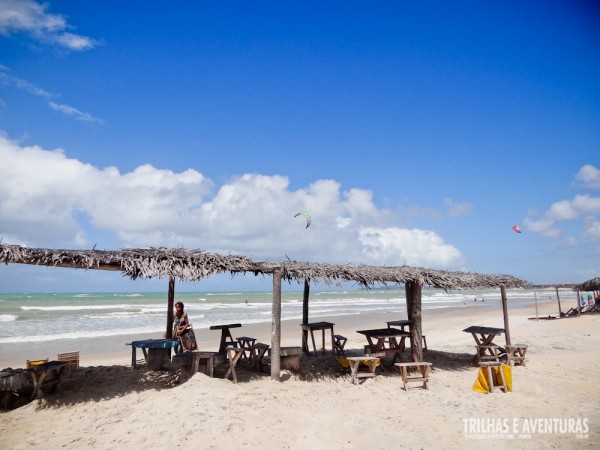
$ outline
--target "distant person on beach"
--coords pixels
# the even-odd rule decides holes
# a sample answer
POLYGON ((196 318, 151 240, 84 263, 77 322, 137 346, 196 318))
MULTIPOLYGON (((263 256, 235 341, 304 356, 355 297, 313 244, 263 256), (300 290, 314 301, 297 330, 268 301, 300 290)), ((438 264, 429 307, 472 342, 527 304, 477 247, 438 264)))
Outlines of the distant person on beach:
POLYGON ((175 353, 180 354, 183 350, 181 342, 181 337, 186 331, 190 326, 189 319, 187 315, 184 311, 184 304, 181 302, 177 302, 175 305, 175 312, 173 324, 173 339, 180 339, 180 342, 176 348, 175 353))

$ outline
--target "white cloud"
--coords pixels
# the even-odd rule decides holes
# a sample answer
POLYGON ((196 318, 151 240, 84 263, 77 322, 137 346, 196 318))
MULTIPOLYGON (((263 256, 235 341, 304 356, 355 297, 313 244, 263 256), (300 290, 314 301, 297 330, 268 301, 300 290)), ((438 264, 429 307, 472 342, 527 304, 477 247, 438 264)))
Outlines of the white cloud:
MULTIPOLYGON (((600 214, 600 197, 595 197, 588 194, 578 194, 573 199, 557 201, 551 204, 548 210, 537 219, 530 216, 523 221, 528 230, 538 233, 545 237, 556 239, 566 236, 567 243, 570 247, 576 243, 583 246, 586 240, 590 240, 594 242, 600 242, 600 235, 598 221, 600 214), (565 230, 567 223, 575 223, 583 229, 583 233, 576 238, 565 230)), ((575 177, 588 188, 596 188, 600 182, 600 171, 591 165, 584 165, 575 177)))
POLYGON ((586 187, 590 189, 600 189, 600 169, 597 168, 589 164, 585 164, 576 175, 576 179, 580 182, 586 187))
POLYGON ((68 32, 71 27, 63 16, 46 12, 47 4, 41 4, 31 0, 0 0, 0 34, 7 37, 15 33, 26 33, 36 40, 76 51, 86 50, 97 46, 98 42, 90 38, 68 32))
POLYGON ((56 97, 56 95, 50 93, 26 81, 10 75, 5 72, 9 69, 5 66, 0 66, 0 83, 4 85, 13 85, 19 89, 39 97, 49 98, 56 97))
POLYGON ((77 120, 88 122, 99 123, 103 123, 103 120, 95 117, 88 113, 82 112, 73 107, 66 105, 53 102, 49 102, 49 105, 52 109, 73 117, 77 120))
MULTIPOLYGON (((14 86, 19 89, 35 96, 42 97, 48 99, 58 97, 58 95, 48 92, 26 81, 13 76, 5 72, 9 70, 6 66, 0 65, 0 84, 14 86)), ((50 100, 47 105, 52 109, 59 112, 74 118, 79 121, 102 124, 103 120, 96 117, 88 113, 83 112, 71 106, 64 104, 60 104, 50 100)))
POLYGON ((432 231, 416 229, 411 230, 392 227, 385 229, 368 227, 359 230, 359 238, 365 254, 373 261, 389 261, 393 259, 412 266, 424 266, 438 268, 446 267, 456 262, 461 256, 460 252, 452 246, 444 243, 441 238, 432 231))
POLYGON ((0 235, 4 235, 4 242, 53 247, 66 246, 87 247, 97 243, 99 248, 165 246, 182 246, 213 251, 242 253, 258 259, 281 260, 287 255, 293 259, 335 263, 404 264, 456 269, 461 263, 461 253, 432 231, 400 228, 391 223, 394 213, 374 205, 371 191, 359 189, 342 190, 340 184, 333 180, 319 180, 302 189, 291 191, 287 177, 247 174, 233 178, 213 191, 212 182, 192 168, 180 173, 143 165, 128 173, 121 173, 114 167, 100 169, 67 157, 62 150, 48 151, 36 146, 24 148, 0 135, 0 221, 0 235), (306 230, 304 219, 293 217, 297 211, 308 211, 313 219, 312 226, 306 230), (99 241, 94 236, 99 234, 107 242, 99 241))
POLYGON ((454 201, 450 198, 444 198, 444 204, 448 207, 449 215, 452 217, 457 217, 464 216, 470 213, 473 209, 473 205, 468 203, 459 203, 454 201))
POLYGON ((583 216, 600 214, 600 197, 593 197, 589 195, 577 195, 574 199, 555 202, 550 208, 546 216, 551 220, 558 221, 564 221, 575 220, 583 216))
POLYGON ((600 221, 596 220, 592 218, 588 218, 585 223, 585 234, 591 239, 596 242, 600 242, 600 221))

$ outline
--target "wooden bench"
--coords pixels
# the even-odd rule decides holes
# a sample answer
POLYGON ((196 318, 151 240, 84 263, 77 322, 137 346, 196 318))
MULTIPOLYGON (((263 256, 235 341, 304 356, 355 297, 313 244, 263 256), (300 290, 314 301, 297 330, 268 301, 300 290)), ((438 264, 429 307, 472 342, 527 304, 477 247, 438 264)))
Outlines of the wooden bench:
POLYGON ((263 359, 268 350, 270 346, 266 344, 260 343, 256 343, 249 348, 250 351, 249 362, 248 364, 255 369, 259 371, 263 371, 263 359))
POLYGON ((502 364, 499 362, 489 361, 487 362, 480 362, 479 367, 487 371, 488 377, 487 376, 488 384, 488 392, 493 393, 495 389, 499 389, 506 393, 508 389, 502 368, 502 364), (497 379, 494 376, 494 372, 497 372, 499 375, 500 384, 496 384, 497 379), (497 371, 494 371, 493 368, 497 368, 497 371))
POLYGON ((59 361, 66 362, 66 368, 78 368, 79 366, 79 351, 77 351, 73 352, 61 353, 57 355, 57 360, 59 361))
POLYGON ((52 391, 57 389, 64 369, 66 367, 66 363, 61 361, 50 361, 42 364, 34 365, 30 368, 26 369, 31 373, 33 384, 33 390, 31 400, 37 398, 41 399, 43 395, 42 389, 46 388, 52 391))
POLYGON ((407 383, 414 382, 423 382, 423 389, 428 389, 429 374, 432 363, 426 362, 407 362, 403 363, 394 363, 399 369, 401 373, 405 392, 407 389, 407 383), (418 369, 417 375, 409 375, 409 369, 418 369))
POLYGON ((361 356, 357 357, 346 357, 350 365, 351 373, 351 381, 354 385, 360 383, 360 379, 367 378, 375 377, 376 373, 377 361, 379 361, 379 357, 367 356, 361 356), (369 371, 359 371, 359 365, 364 362, 369 368, 369 371))
POLYGON ((528 346, 523 344, 517 344, 513 345, 505 345, 507 357, 507 361, 509 365, 520 365, 525 366, 525 358, 528 346))
POLYGON ((347 341, 347 338, 341 335, 334 335, 333 338, 334 339, 333 343, 333 347, 334 353, 340 356, 345 356, 345 353, 344 348, 347 341))
POLYGON ((214 362, 214 352, 209 352, 189 351, 178 354, 172 356, 172 362, 176 369, 183 369, 182 374, 184 378, 188 378, 198 372, 201 372, 210 377, 213 378, 214 362))

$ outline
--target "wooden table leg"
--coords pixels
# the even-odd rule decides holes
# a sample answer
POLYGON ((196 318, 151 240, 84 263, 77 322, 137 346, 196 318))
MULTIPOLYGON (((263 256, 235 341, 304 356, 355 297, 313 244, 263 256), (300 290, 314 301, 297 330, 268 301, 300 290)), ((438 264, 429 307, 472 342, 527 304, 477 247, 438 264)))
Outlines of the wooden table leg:
POLYGON ((314 337, 314 332, 311 328, 310 332, 313 345, 313 350, 314 348, 315 357, 317 354, 316 345, 314 337))
POLYGON ((228 378, 231 373, 234 383, 238 383, 235 367, 240 357, 244 350, 234 347, 229 347, 225 350, 227 350, 227 355, 229 362, 229 367, 225 375, 225 378, 228 378))

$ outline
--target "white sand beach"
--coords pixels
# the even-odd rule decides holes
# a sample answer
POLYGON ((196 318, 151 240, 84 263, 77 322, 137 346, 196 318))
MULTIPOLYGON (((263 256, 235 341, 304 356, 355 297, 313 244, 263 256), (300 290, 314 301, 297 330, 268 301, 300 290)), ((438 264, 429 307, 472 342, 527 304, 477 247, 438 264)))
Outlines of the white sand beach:
MULTIPOLYGON (((474 344, 472 336, 461 331, 471 325, 503 327, 501 312, 484 310, 424 316, 423 326, 429 349, 423 357, 434 364, 428 391, 415 384, 404 392, 398 370, 387 365, 381 375, 354 386, 329 351, 323 356, 303 356, 303 370, 299 374, 283 371, 282 382, 273 381, 267 372, 260 374, 240 366, 237 385, 223 378, 210 378, 200 372, 181 384, 177 372, 153 372, 129 367, 126 353, 110 356, 82 358, 82 367, 69 370, 63 378, 59 392, 0 415, 1 449, 98 448, 227 448, 336 449, 382 448, 600 448, 600 363, 597 350, 600 344, 600 315, 584 315, 578 318, 531 321, 536 312, 531 308, 510 311, 511 341, 528 344, 527 365, 512 368, 513 393, 480 394, 471 389, 478 371, 473 364, 474 344), (570 420, 574 432, 562 432, 570 420)), ((336 318, 335 332, 350 338, 345 347, 358 355, 366 341, 355 330, 383 326, 388 318, 371 314, 336 318)), ((299 345, 298 323, 284 322, 282 345, 299 345)), ((244 335, 254 335, 268 344, 270 327, 243 326, 244 335)), ((556 314, 556 305, 547 303, 539 315, 556 314)), ((200 339, 200 349, 207 350, 216 343, 200 339)))

